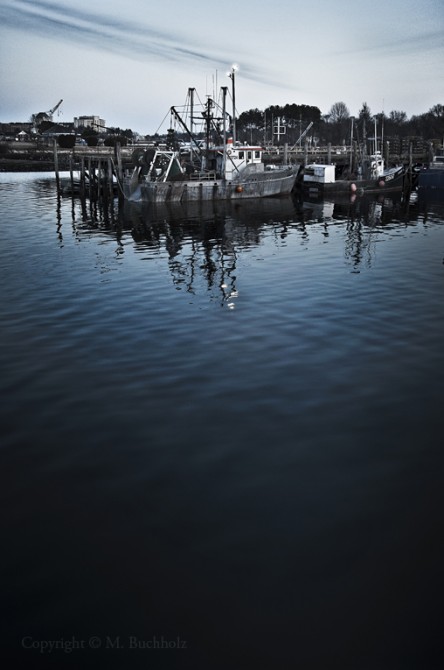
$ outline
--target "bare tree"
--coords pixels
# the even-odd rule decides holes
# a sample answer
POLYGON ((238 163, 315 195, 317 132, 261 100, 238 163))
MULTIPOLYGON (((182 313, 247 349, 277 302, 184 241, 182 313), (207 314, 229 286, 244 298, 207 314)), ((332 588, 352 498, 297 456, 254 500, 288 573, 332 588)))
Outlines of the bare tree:
POLYGON ((390 112, 390 120, 396 124, 402 124, 406 122, 407 120, 407 116, 406 112, 397 110, 394 110, 390 112))
POLYGON ((329 115, 329 121, 333 123, 340 122, 346 120, 350 118, 349 110, 347 106, 344 102, 340 101, 333 104, 330 110, 329 115))
POLYGON ((441 118, 441 120, 444 116, 444 106, 441 104, 435 104, 428 112, 437 118, 441 118))

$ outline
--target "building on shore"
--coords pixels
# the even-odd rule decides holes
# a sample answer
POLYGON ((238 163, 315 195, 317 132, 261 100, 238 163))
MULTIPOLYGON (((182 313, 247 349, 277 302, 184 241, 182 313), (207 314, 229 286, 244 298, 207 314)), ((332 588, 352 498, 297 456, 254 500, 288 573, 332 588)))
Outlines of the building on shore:
POLYGON ((90 128, 98 132, 105 132, 106 128, 105 126, 106 124, 104 119, 102 119, 98 116, 81 116, 77 117, 74 117, 74 129, 81 129, 90 128))

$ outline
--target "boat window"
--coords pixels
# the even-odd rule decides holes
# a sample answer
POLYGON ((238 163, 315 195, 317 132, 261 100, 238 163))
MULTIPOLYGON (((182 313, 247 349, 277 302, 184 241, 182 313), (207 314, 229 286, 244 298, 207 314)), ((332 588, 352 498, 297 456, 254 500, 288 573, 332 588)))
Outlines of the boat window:
POLYGON ((243 151, 239 151, 238 154, 239 159, 244 159, 244 153, 243 151))
POLYGON ((251 160, 252 158, 252 153, 253 152, 249 151, 247 153, 247 160, 251 160))
POLYGON ((258 159, 260 158, 260 153, 259 151, 255 151, 255 158, 258 159))

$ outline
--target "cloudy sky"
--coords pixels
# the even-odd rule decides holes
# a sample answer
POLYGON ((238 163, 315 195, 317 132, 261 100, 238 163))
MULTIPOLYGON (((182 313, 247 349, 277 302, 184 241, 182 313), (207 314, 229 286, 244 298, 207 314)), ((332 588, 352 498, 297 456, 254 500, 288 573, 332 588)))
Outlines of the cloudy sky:
POLYGON ((98 115, 111 125, 145 134, 166 128, 162 124, 171 105, 183 105, 189 87, 195 87, 201 99, 231 82, 226 75, 233 63, 240 65, 236 80, 236 111, 290 103, 316 105, 324 115, 336 101, 344 101, 354 116, 366 101, 372 113, 404 110, 408 117, 426 112, 437 103, 444 104, 444 0, 222 0, 118 0, 0 0, 0 121, 28 121, 33 113, 49 110, 64 99, 55 120, 72 121, 74 116, 98 115))

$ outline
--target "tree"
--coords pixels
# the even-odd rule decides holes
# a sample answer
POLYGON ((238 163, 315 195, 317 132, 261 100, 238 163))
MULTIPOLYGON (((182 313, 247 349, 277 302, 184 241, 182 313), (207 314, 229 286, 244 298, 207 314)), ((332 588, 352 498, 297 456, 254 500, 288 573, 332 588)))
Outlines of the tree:
POLYGON ((264 113, 257 109, 252 109, 242 113, 237 120, 237 127, 238 133, 243 134, 244 139, 251 142, 254 141, 259 141, 263 135, 264 127, 264 113))
POLYGON ((97 146, 98 144, 98 132, 94 129, 90 127, 88 127, 83 130, 81 136, 86 142, 88 146, 93 147, 97 146))
POLYGON ((407 120, 407 116, 406 112, 402 111, 394 110, 392 112, 391 110, 389 117, 391 122, 392 122, 399 125, 405 123, 407 120))
POLYGON ((329 123, 337 123, 341 122, 350 118, 349 110, 346 104, 342 102, 337 102, 333 104, 330 110, 329 115, 329 123))
POLYGON ((122 135, 112 135, 114 136, 107 137, 104 142, 104 145, 110 147, 115 147, 118 142, 123 148, 123 146, 127 146, 127 141, 128 143, 127 137, 126 137, 122 135))
POLYGON ((429 111, 430 114, 435 117, 440 119, 444 118, 444 106, 441 104, 435 104, 429 111))
POLYGON ((349 123, 350 113, 345 103, 341 101, 333 104, 328 114, 324 115, 325 126, 324 129, 324 134, 327 141, 336 144, 340 144, 344 142, 346 137, 349 133, 349 123))
POLYGON ((286 128, 286 142, 291 144, 296 142, 301 134, 311 121, 314 124, 319 124, 321 117, 321 113, 318 107, 293 103, 283 106, 273 105, 265 109, 265 118, 267 135, 272 138, 272 126, 277 126, 277 119, 280 118, 282 123, 286 128))
POLYGON ((362 107, 359 112, 358 117, 358 125, 362 134, 362 137, 366 137, 368 131, 372 120, 372 117, 370 109, 367 103, 364 102, 362 107))
POLYGON ((429 122, 429 126, 431 134, 434 139, 441 139, 443 142, 444 130, 444 106, 441 104, 435 104, 429 111, 427 115, 429 122))
POLYGON ((74 134, 63 134, 58 136, 57 140, 58 144, 61 148, 68 148, 66 149, 72 148, 75 146, 75 142, 76 138, 74 134))
POLYGON ((358 114, 358 117, 360 121, 370 122, 372 119, 372 117, 370 109, 367 103, 363 102, 362 108, 360 110, 358 114))

